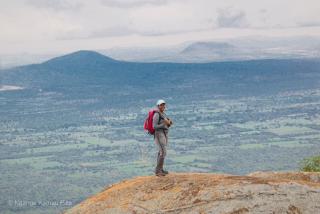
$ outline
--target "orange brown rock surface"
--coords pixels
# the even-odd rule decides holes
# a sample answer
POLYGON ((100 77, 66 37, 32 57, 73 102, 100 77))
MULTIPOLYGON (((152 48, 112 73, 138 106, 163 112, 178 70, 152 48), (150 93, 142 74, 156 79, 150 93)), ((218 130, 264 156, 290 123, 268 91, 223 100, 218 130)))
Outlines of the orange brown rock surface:
POLYGON ((221 214, 264 213, 281 213, 298 214, 302 213, 311 214, 320 213, 320 173, 286 172, 257 172, 244 176, 240 176, 224 174, 198 173, 171 173, 165 177, 149 176, 141 176, 119 182, 108 187, 104 190, 97 194, 92 196, 70 209, 65 211, 66 214, 89 214, 93 213, 97 214, 108 213, 122 214, 145 213, 178 213, 197 214, 214 213, 221 214))

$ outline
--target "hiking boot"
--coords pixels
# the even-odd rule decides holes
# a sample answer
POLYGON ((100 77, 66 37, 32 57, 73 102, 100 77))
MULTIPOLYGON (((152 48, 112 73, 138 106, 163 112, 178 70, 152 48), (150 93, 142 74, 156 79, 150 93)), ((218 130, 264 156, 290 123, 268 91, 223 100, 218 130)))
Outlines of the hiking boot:
POLYGON ((162 172, 166 174, 170 173, 169 172, 163 169, 162 168, 162 172))
POLYGON ((158 176, 165 176, 166 174, 164 172, 160 171, 158 172, 156 172, 155 175, 158 176))

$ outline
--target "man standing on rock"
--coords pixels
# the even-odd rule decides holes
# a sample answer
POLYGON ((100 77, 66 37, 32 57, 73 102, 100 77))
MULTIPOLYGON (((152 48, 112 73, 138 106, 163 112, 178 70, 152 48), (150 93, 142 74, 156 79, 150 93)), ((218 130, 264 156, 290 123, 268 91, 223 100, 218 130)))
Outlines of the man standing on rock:
POLYGON ((173 124, 172 120, 169 119, 164 112, 166 107, 165 102, 165 101, 161 99, 157 101, 157 105, 158 111, 154 113, 153 118, 153 128, 155 129, 154 138, 155 144, 157 145, 158 149, 157 165, 155 169, 155 174, 158 176, 165 176, 169 172, 163 169, 164 159, 167 153, 166 149, 168 142, 168 135, 169 127, 173 124))

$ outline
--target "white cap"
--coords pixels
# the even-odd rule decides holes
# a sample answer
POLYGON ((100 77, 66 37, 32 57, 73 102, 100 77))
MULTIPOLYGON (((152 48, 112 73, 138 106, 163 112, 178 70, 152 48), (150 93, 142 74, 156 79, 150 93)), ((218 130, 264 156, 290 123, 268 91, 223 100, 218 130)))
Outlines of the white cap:
POLYGON ((165 103, 165 101, 161 99, 160 98, 157 102, 156 106, 157 104, 157 106, 163 104, 161 103, 165 103))

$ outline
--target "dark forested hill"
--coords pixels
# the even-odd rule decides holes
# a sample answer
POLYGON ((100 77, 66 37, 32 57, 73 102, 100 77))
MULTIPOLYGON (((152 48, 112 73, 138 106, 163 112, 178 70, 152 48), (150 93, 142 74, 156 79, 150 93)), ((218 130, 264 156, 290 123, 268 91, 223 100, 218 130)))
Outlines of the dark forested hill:
POLYGON ((319 82, 320 61, 314 60, 291 59, 281 60, 276 59, 229 62, 201 63, 138 63, 119 61, 110 58, 93 51, 80 51, 55 58, 41 64, 28 65, 12 69, 8 72, 2 73, 2 84, 17 85, 28 88, 35 88, 45 90, 62 90, 71 92, 75 92, 79 87, 88 89, 99 86, 118 91, 127 88, 132 92, 142 90, 160 91, 159 86, 163 92, 177 93, 176 94, 189 92, 200 93, 223 93, 238 95, 242 95, 260 93, 267 93, 289 89, 317 86, 319 82), (136 89, 132 91, 132 87, 136 89))

